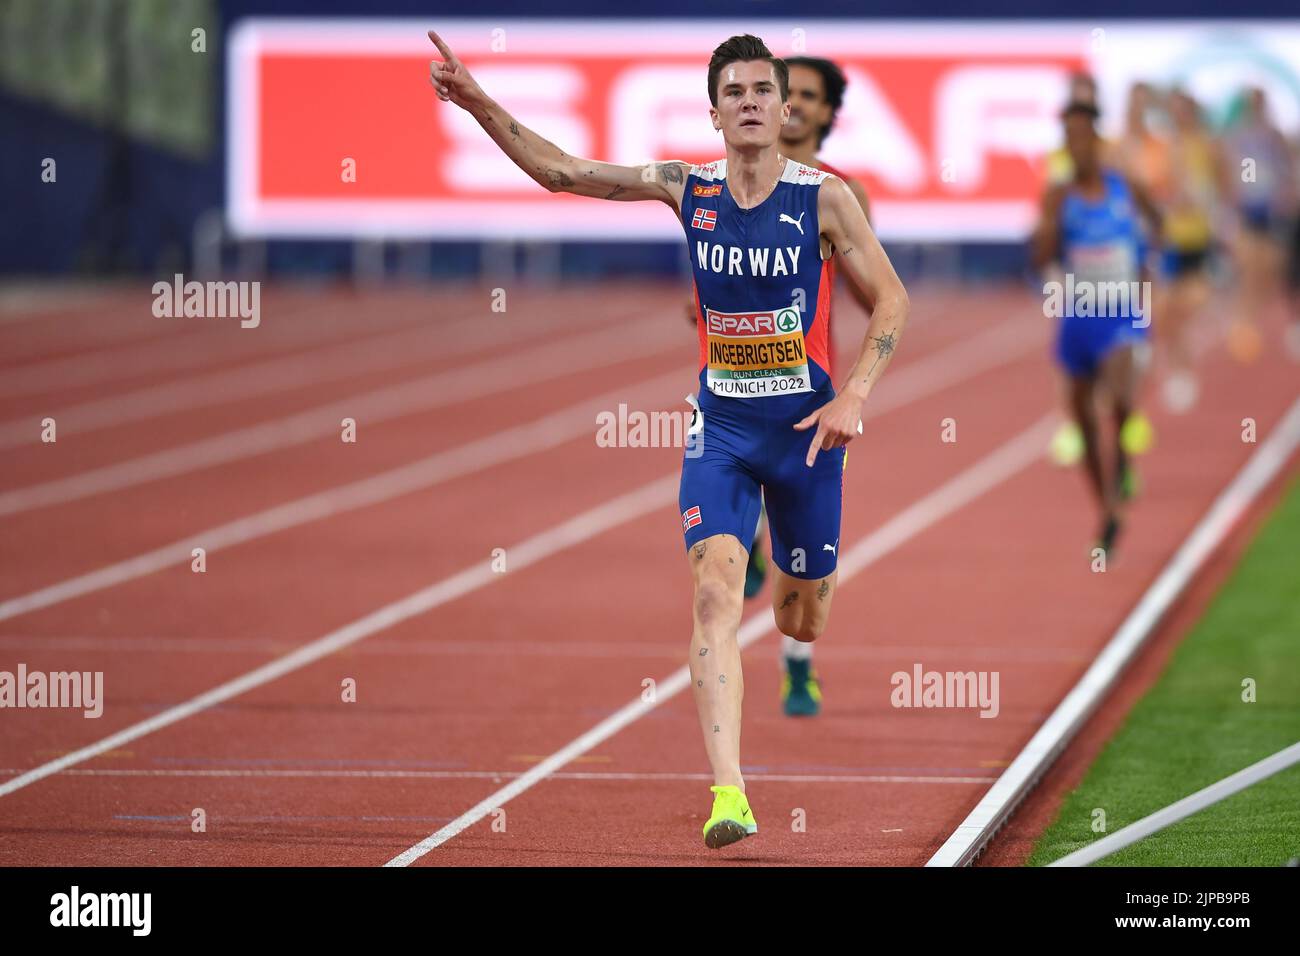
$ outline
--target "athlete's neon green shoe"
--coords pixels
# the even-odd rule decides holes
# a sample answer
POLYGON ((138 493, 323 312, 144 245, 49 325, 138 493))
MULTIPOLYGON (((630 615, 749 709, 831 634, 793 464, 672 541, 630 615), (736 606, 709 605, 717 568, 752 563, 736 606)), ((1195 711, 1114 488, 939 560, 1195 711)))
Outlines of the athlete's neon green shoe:
POLYGON ((1049 448, 1049 455, 1053 463, 1062 467, 1067 467, 1075 465, 1082 459, 1085 449, 1084 439, 1081 431, 1076 422, 1068 421, 1060 426, 1052 438, 1049 448))
POLYGON ((822 694, 816 673, 811 670, 811 662, 807 660, 799 660, 787 657, 784 661, 785 670, 781 687, 781 696, 784 713, 788 716, 815 716, 819 713, 822 700, 822 694))
POLYGON ((1134 411, 1126 419, 1120 431, 1120 443, 1125 452, 1131 455, 1141 455, 1150 450, 1154 442, 1154 430, 1150 422, 1142 412, 1134 411))
POLYGON ((736 785, 718 786, 709 787, 715 795, 711 817, 704 826, 703 833, 706 846, 714 849, 731 844, 756 833, 758 829, 745 795, 736 785))
POLYGON ((1129 501, 1137 497, 1141 491, 1141 481, 1133 465, 1129 463, 1118 475, 1118 489, 1121 500, 1129 501))

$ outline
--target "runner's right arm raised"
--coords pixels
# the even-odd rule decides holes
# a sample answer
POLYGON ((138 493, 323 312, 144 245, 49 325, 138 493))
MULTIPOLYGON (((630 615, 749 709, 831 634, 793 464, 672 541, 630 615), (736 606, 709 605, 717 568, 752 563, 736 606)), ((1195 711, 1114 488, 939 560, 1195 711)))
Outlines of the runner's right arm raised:
POLYGON ((651 163, 641 166, 623 166, 570 156, 542 137, 520 124, 484 92, 444 41, 432 30, 427 34, 444 59, 430 61, 430 80, 441 100, 453 103, 469 112, 507 156, 534 180, 548 190, 617 201, 658 200, 669 204, 675 211, 680 209, 685 177, 690 164, 678 162, 651 163))

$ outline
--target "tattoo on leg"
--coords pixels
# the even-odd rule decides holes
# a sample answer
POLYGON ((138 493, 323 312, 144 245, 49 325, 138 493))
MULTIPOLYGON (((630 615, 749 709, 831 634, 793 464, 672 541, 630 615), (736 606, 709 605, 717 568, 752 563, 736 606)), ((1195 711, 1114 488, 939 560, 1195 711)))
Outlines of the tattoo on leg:
POLYGON ((720 729, 719 725, 714 725, 713 730, 714 733, 719 733, 720 729))
POLYGON ((783 600, 780 606, 782 609, 789 606, 797 601, 798 595, 798 591, 790 591, 783 600))
POLYGON ((827 595, 828 595, 830 588, 828 580, 823 580, 818 587, 817 594, 819 600, 824 600, 827 595))
POLYGON ((725 684, 726 682, 726 675, 724 674, 720 674, 719 677, 719 682, 725 684))
POLYGON ((697 687, 702 687, 703 683, 702 679, 698 679, 697 682, 697 687))
POLYGON ((728 557, 729 564, 733 564, 734 566, 735 561, 736 560, 732 557, 728 557))
POLYGON ((702 657, 707 656, 708 648, 701 648, 698 656, 702 657))
POLYGON ((707 542, 700 542, 695 546, 694 551, 695 556, 698 560, 703 558, 707 549, 707 542))

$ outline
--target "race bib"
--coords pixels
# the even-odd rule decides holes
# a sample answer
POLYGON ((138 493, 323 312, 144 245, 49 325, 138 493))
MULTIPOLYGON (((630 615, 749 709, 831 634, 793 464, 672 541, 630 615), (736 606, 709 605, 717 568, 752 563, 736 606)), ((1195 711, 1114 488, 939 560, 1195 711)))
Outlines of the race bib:
POLYGON ((1137 265, 1132 244, 1126 241, 1089 245, 1075 245, 1070 252, 1070 268, 1076 284, 1086 282, 1097 284, 1113 282, 1129 282, 1137 277, 1137 265))
POLYGON ((714 394, 740 398, 750 398, 813 391, 799 311, 792 307, 784 307, 773 311, 736 313, 723 313, 708 309, 706 313, 707 349, 707 386, 714 394))

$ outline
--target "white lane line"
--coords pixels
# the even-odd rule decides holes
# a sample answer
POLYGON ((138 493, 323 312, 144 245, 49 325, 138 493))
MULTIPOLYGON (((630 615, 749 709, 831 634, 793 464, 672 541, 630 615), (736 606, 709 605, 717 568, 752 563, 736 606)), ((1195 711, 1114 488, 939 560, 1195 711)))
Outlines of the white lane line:
MULTIPOLYGON (((486 559, 395 602, 390 603, 286 655, 141 722, 35 768, 0 785, 0 796, 8 795, 46 777, 155 732, 304 667, 357 642, 502 579, 486 559)), ((679 477, 675 473, 628 492, 508 548, 513 568, 518 570, 655 510, 664 510, 675 495, 679 477)))
MULTIPOLYGON (((313 769, 210 768, 198 769, 106 769, 70 769, 61 771, 55 776, 143 777, 277 778, 486 779, 497 781, 520 776, 524 771, 472 771, 313 769)), ((748 773, 745 779, 768 782, 818 783, 858 783, 973 784, 990 782, 996 778, 989 776, 890 775, 748 773)), ((561 772, 550 775, 552 779, 592 781, 607 780, 632 781, 712 781, 712 774, 698 773, 592 771, 588 772, 561 772)), ((0 776, 22 774, 21 768, 0 769, 0 776)))
POLYGON ((674 387, 682 388, 683 375, 671 373, 590 398, 544 417, 350 483, 315 493, 190 535, 172 543, 14 598, 0 601, 0 622, 139 578, 171 566, 190 562, 193 548, 204 547, 208 554, 328 517, 386 501, 537 452, 558 447, 585 434, 596 435, 596 413, 615 406, 617 402, 644 399, 649 406, 674 387))
MULTIPOLYGON (((0 379, 0 397, 11 397, 33 394, 46 394, 64 389, 98 385, 157 372, 162 369, 177 371, 210 364, 214 361, 236 360, 267 349, 266 338, 245 338, 260 335, 261 330, 240 330, 245 337, 237 336, 234 341, 242 348, 214 356, 209 347, 196 347, 195 340, 201 333, 198 326, 183 326, 175 328, 176 336, 149 341, 107 346, 92 353, 40 360, 8 370, 0 379)), ((310 303, 276 315, 279 321, 338 311, 341 306, 310 303)), ((356 329, 341 323, 336 328, 312 330, 314 341, 338 338, 356 329)), ((178 320, 162 319, 159 323, 174 323, 178 320)), ((159 335, 167 334, 160 328, 159 335)))
MULTIPOLYGON (((381 608, 290 653, 155 716, 35 768, 0 786, 0 797, 187 718, 294 671, 412 617, 417 616, 500 579, 487 562, 482 562, 381 608)), ((1035 425, 900 514, 847 553, 841 561, 841 580, 850 578, 880 554, 916 534, 1037 459, 1056 415, 1048 414, 1035 425)), ((666 509, 675 497, 680 475, 675 471, 508 548, 514 566, 520 569, 660 508, 666 509)), ((557 754, 538 765, 546 770, 538 777, 535 770, 521 778, 521 791, 630 722, 629 712, 640 716, 645 703, 639 701, 598 725, 598 729, 615 727, 601 738, 593 730, 570 746, 566 752, 585 740, 591 741, 556 764, 557 754)), ((741 628, 742 646, 754 642, 774 625, 770 607, 765 613, 751 617, 741 628)), ((659 687, 658 700, 665 700, 680 691, 689 678, 684 667, 659 687)), ((422 842, 402 855, 415 859, 429 851, 422 842)), ((458 832, 472 822, 467 814, 460 817, 458 832)), ((495 807, 490 802, 479 818, 495 807)))
MULTIPOLYGON (((389 642, 377 641, 357 650, 357 654, 388 656, 478 656, 496 659, 505 656, 600 658, 625 659, 635 657, 679 659, 681 651, 680 643, 621 641, 481 640, 460 641, 403 639, 389 642)), ((128 653, 166 654, 279 655, 293 649, 292 641, 255 638, 194 638, 178 636, 103 636, 14 634, 0 636, 0 649, 37 650, 48 653, 69 652, 112 655, 128 653)), ((1073 665, 1088 662, 1088 656, 1074 648, 919 645, 842 646, 833 643, 818 649, 818 660, 857 661, 890 661, 941 658, 976 661, 1031 661, 1073 665)))
MULTIPOLYGON (((513 347, 544 336, 552 338, 561 333, 578 333, 586 323, 576 323, 557 328, 536 324, 515 325, 481 322, 452 336, 434 323, 319 348, 156 385, 0 422, 0 450, 40 443, 38 422, 46 416, 56 419, 60 437, 138 422, 191 410, 222 405, 354 377, 448 359, 497 344, 508 343, 513 347)), ((615 316, 610 324, 621 324, 637 314, 631 312, 615 316)), ((587 331, 566 341, 580 342, 594 333, 587 331)))
POLYGON ((340 399, 286 416, 88 471, 0 493, 0 517, 66 503, 269 453, 338 434, 342 418, 354 418, 360 428, 419 412, 425 412, 632 359, 678 351, 682 345, 649 322, 582 335, 577 345, 568 341, 552 343, 500 359, 491 359, 340 399))
POLYGON ((1125 827, 1048 865, 1069 867, 1084 866, 1110 855, 1201 810, 1300 762, 1300 743, 1296 743, 1125 827))
MULTIPOLYGON (((884 525, 855 544, 839 561, 840 587, 876 561, 1041 458, 1043 448, 1058 417, 1051 412, 1024 431, 894 517, 884 525)), ((508 785, 498 789, 450 823, 388 861, 385 866, 407 866, 551 775, 568 763, 607 740, 689 687, 689 669, 683 666, 657 683, 653 702, 638 698, 555 752, 508 785)), ((746 619, 739 628, 738 640, 742 650, 776 628, 770 605, 746 619)))
MULTIPOLYGON (((38 767, 0 786, 1 797, 60 771, 166 727, 298 669, 376 633, 479 588, 500 577, 485 562, 377 610, 278 659, 155 716, 38 767)), ((925 499, 913 505, 852 550, 841 561, 841 579, 855 574, 855 565, 880 541, 891 541, 902 532, 894 529, 901 523, 917 532, 984 490, 1025 465, 1040 451, 1055 415, 1050 415, 925 499), (1003 476, 1012 455, 1021 455, 1030 441, 1038 443, 1025 461, 1003 476)), ((680 475, 675 471, 509 548, 514 567, 521 568, 658 508, 667 507, 674 498, 680 475)), ((83 593, 118 581, 87 581, 103 574, 103 570, 54 587, 61 593, 44 596, 45 606, 71 596, 69 585, 80 583, 83 593)), ((773 624, 769 607, 766 621, 752 617, 742 628, 742 646, 757 639, 773 624)), ((138 559, 118 566, 117 576, 149 573, 138 559)), ((33 608, 31 595, 4 604, 18 608, 7 616, 25 611, 33 608)), ((293 507, 294 524, 306 520, 301 507, 293 507)), ((877 415, 890 407, 884 397, 874 405, 877 415)), ((493 442, 509 433, 500 433, 485 440, 493 442)), ((247 520, 223 527, 236 530, 247 520)), ((685 668, 673 677, 681 684, 685 668)), ((156 561, 165 556, 153 551, 156 561)))
MULTIPOLYGON (((596 411, 615 408, 620 401, 651 408, 658 398, 649 398, 682 383, 683 376, 669 374, 578 403, 535 421, 373 476, 301 498, 217 527, 195 533, 170 544, 26 594, 0 601, 0 622, 151 574, 170 566, 189 562, 194 547, 204 547, 209 553, 333 515, 387 500, 497 464, 555 447, 594 430, 596 411)), ((955 345, 891 372, 892 387, 873 397, 863 416, 866 421, 919 399, 940 392, 992 368, 1014 361, 1023 350, 1005 342, 1013 319, 972 340, 955 345)))
POLYGON ((1211 555, 1258 495, 1287 462, 1300 442, 1300 399, 1296 400, 1265 442, 1257 450, 1214 503, 1082 677, 980 801, 925 866, 969 866, 1086 721, 1204 561, 1211 555))

